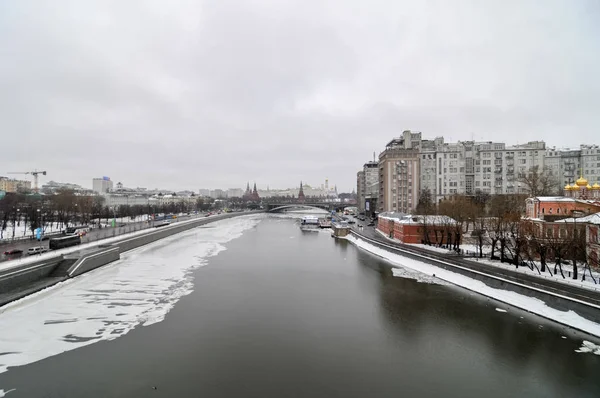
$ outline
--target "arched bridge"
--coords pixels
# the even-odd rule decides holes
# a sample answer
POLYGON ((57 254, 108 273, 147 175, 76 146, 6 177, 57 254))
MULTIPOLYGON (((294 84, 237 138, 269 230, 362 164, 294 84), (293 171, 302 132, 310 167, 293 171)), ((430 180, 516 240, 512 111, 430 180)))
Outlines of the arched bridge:
POLYGON ((335 211, 340 210, 346 207, 353 206, 347 203, 333 202, 319 202, 315 203, 269 203, 264 205, 266 212, 281 212, 293 210, 322 209, 320 210, 335 211))

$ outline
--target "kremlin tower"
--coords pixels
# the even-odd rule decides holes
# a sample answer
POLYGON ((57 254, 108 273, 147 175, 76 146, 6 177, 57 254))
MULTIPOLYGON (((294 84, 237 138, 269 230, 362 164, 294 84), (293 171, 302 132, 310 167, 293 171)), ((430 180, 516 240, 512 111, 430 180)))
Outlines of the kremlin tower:
POLYGON ((298 203, 304 203, 305 201, 305 196, 303 190, 303 185, 301 180, 300 185, 300 187, 298 195, 298 203))
POLYGON ((254 202, 260 202, 260 197, 257 191, 256 183, 254 183, 253 190, 250 197, 251 198, 250 200, 254 202))

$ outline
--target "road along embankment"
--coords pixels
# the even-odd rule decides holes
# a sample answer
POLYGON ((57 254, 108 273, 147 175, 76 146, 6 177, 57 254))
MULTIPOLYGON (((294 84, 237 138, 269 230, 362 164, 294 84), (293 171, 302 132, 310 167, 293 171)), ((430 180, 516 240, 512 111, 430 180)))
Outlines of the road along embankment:
POLYGON ((261 212, 245 212, 243 213, 229 213, 207 217, 201 217, 141 231, 99 241, 92 245, 82 245, 82 250, 61 250, 44 255, 42 259, 37 260, 33 258, 29 261, 24 261, 12 267, 0 270, 0 306, 4 305, 46 288, 64 280, 75 277, 110 263, 119 259, 121 253, 143 246, 172 235, 183 232, 212 222, 261 212))
POLYGON ((592 302, 551 291, 546 290, 542 287, 533 286, 524 284, 514 279, 510 279, 466 267, 456 263, 450 258, 446 261, 432 255, 417 253, 367 237, 353 230, 347 240, 351 242, 360 248, 389 261, 399 268, 407 268, 446 281, 505 303, 525 310, 600 338, 600 306, 592 302))

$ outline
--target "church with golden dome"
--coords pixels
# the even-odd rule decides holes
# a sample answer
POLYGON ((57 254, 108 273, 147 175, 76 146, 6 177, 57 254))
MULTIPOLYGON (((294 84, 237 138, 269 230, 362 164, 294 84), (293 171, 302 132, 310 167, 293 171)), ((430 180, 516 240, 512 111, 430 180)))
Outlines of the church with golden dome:
POLYGON ((596 200, 600 199, 600 186, 597 182, 592 185, 589 184, 588 180, 581 175, 572 185, 567 184, 564 188, 564 196, 576 199, 589 200, 596 200))

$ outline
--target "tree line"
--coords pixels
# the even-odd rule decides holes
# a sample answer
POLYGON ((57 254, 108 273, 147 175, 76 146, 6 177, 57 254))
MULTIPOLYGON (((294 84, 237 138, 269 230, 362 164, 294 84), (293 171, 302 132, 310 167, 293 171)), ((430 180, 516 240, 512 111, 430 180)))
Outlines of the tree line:
MULTIPOLYGON (((421 229, 424 244, 440 246, 459 251, 463 243, 470 243, 476 247, 476 256, 481 258, 489 252, 489 256, 502 262, 512 264, 516 267, 525 266, 540 273, 559 274, 565 279, 564 264, 572 265, 572 278, 577 280, 579 267, 583 267, 583 273, 591 267, 597 268, 600 264, 589 264, 586 254, 586 237, 585 224, 574 222, 546 222, 524 219, 527 195, 516 194, 504 195, 492 195, 478 192, 475 196, 454 195, 435 204, 429 190, 423 190, 416 210, 419 215, 446 215, 454 221, 439 217, 424 217, 425 221, 421 229), (549 263, 555 264, 550 268, 549 263)), ((589 276, 593 277, 590 271, 589 276)))
POLYGON ((72 190, 62 189, 51 195, 34 195, 23 193, 7 193, 0 201, 0 239, 10 239, 19 238, 17 230, 23 229, 22 234, 31 236, 35 233, 36 229, 41 227, 44 231, 49 227, 60 230, 72 225, 101 223, 103 219, 107 223, 114 218, 130 217, 131 219, 148 214, 169 213, 177 214, 198 211, 206 211, 227 208, 245 208, 253 206, 240 198, 230 198, 225 201, 215 200, 211 198, 195 196, 192 200, 168 202, 160 204, 107 206, 104 196, 88 196, 78 195, 72 190), (16 228, 24 225, 26 228, 16 228))

